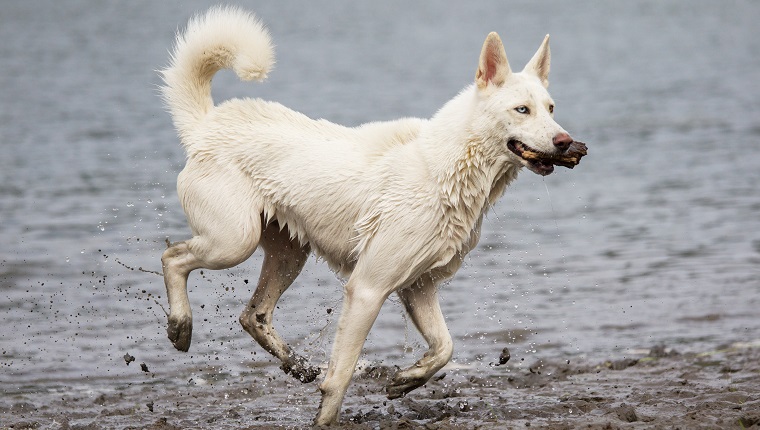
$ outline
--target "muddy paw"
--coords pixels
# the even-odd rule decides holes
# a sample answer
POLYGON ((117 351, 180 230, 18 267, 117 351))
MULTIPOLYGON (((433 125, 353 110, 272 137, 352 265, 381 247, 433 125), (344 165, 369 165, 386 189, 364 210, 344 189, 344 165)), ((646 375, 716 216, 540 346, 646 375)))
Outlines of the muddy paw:
POLYGON ((317 378, 321 371, 320 368, 309 366, 306 359, 297 355, 293 355, 283 362, 283 364, 279 367, 287 374, 289 374, 303 383, 313 382, 317 378))
POLYGON ((428 381, 423 378, 405 377, 398 372, 386 387, 387 399, 396 399, 405 396, 406 394, 423 385, 428 381))
POLYGON ((173 318, 170 316, 169 318, 167 331, 168 337, 176 349, 180 351, 187 352, 189 349, 191 343, 192 331, 192 319, 188 318, 173 318))

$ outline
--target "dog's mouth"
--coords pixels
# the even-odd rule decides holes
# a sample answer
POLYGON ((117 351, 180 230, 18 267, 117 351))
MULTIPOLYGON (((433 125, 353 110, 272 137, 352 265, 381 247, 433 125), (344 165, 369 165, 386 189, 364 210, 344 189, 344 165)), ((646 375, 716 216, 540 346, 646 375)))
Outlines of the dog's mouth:
POLYGON ((587 153, 587 147, 583 142, 574 141, 566 151, 554 153, 547 153, 534 149, 515 139, 508 140, 507 146, 511 151, 525 161, 525 166, 535 173, 544 176, 551 174, 554 170, 555 165, 572 168, 579 163, 581 158, 587 153))
POLYGON ((525 161, 525 166, 532 171, 537 174, 544 176, 551 174, 554 170, 554 166, 551 155, 531 148, 518 140, 509 140, 507 146, 511 151, 525 161))

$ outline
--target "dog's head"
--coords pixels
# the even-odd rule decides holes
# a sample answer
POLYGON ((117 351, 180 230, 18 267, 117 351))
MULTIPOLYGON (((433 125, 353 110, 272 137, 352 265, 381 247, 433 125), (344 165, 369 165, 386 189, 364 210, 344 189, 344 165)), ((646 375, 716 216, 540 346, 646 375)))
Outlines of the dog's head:
POLYGON ((475 81, 479 98, 477 118, 482 118, 474 124, 475 131, 488 137, 488 141, 495 142, 500 148, 495 148, 500 155, 506 155, 509 162, 521 165, 540 175, 547 175, 553 172, 555 164, 572 167, 573 163, 567 163, 568 155, 573 160, 573 138, 552 118, 555 105, 547 90, 550 61, 549 35, 547 35, 536 53, 521 72, 511 72, 502 42, 496 33, 490 33, 486 39, 482 49, 475 81), (565 159, 565 164, 560 160, 565 159))

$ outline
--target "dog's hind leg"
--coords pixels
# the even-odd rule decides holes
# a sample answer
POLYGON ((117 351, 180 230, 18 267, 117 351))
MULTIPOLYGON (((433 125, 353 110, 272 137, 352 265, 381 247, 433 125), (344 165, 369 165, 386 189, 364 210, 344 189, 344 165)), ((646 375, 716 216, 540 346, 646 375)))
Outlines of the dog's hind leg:
POLYGON ((264 260, 256 290, 240 317, 239 321, 245 330, 267 351, 282 361, 281 369, 285 372, 305 383, 314 381, 321 371, 317 367, 309 367, 306 359, 294 353, 282 339, 272 325, 272 317, 277 301, 298 275, 302 269, 309 255, 309 245, 301 246, 297 239, 291 240, 288 228, 281 229, 277 223, 273 222, 264 229, 260 243, 265 253, 264 260))
POLYGON ((181 351, 189 351, 192 334, 192 314, 187 292, 187 283, 189 272, 201 268, 217 270, 229 268, 237 265, 249 258, 256 248, 261 234, 261 222, 259 213, 251 202, 238 196, 228 195, 219 191, 225 189, 227 177, 208 174, 204 175, 187 173, 190 169, 190 163, 179 176, 178 188, 194 237, 186 241, 170 244, 161 257, 165 283, 170 309, 168 320, 168 336, 175 348, 181 351))
POLYGON ((230 243, 217 243, 205 236, 196 236, 189 240, 172 244, 163 254, 161 258, 170 310, 168 321, 168 336, 175 348, 185 352, 189 350, 192 334, 192 315, 187 290, 187 281, 189 273, 193 270, 201 268, 214 269, 223 269, 232 267, 246 260, 252 254, 256 247, 256 243, 250 240, 238 242, 236 247, 229 247, 230 243))
POLYGON ((200 267, 200 263, 189 250, 187 241, 170 244, 168 248, 164 253, 161 258, 170 311, 168 318, 168 336, 175 348, 181 351, 189 351, 192 333, 192 315, 186 285, 188 276, 191 271, 200 267))
POLYGON ((428 350, 418 362, 406 369, 398 371, 386 388, 388 399, 398 398, 423 385, 450 360, 453 349, 453 343, 440 307, 437 288, 431 276, 423 276, 411 286, 397 292, 413 322, 429 346, 428 350))

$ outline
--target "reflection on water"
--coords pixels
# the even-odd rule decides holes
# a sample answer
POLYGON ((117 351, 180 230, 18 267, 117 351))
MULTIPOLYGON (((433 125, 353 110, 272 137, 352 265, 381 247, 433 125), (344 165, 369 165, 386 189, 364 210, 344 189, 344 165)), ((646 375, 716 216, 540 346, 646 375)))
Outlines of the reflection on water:
MULTIPOLYGON (((755 148, 760 136, 760 99, 755 80, 760 48, 752 18, 760 12, 759 4, 682 1, 663 3, 542 2, 509 7, 501 3, 342 5, 341 15, 324 4, 263 4, 258 11, 271 28, 278 48, 278 65, 266 85, 242 84, 223 72, 215 82, 216 98, 254 95, 274 99, 313 116, 348 124, 406 116, 428 116, 472 79, 483 36, 492 30, 500 31, 515 69, 525 63, 546 32, 553 35, 552 93, 558 103, 557 118, 576 137, 589 143, 590 153, 579 167, 542 178, 525 171, 487 218, 482 241, 458 276, 442 289, 443 308, 456 343, 455 361, 476 370, 495 360, 506 345, 516 358, 625 355, 628 349, 662 343, 695 350, 704 342, 757 339, 760 276, 759 173, 755 148)), ((238 326, 237 317, 258 275, 259 255, 234 270, 192 275, 190 291, 195 320, 193 347, 187 355, 175 351, 165 337, 164 295, 159 260, 166 236, 177 241, 189 234, 173 188, 184 157, 156 93, 157 69, 164 66, 173 31, 206 2, 76 2, 36 5, 32 2, 8 2, 0 15, 0 105, 0 307, 2 314, 0 380, 11 391, 56 390, 69 379, 97 388, 102 380, 137 378, 144 362, 159 383, 181 382, 209 373, 238 374, 265 363, 276 374, 272 361, 238 326), (128 352, 139 360, 128 367, 122 357, 128 352)), ((323 265, 311 262, 284 299, 274 318, 283 335, 317 361, 325 361, 340 304, 341 285, 323 265)), ((366 360, 396 364, 409 363, 426 349, 396 301, 389 301, 368 340, 366 360)))

